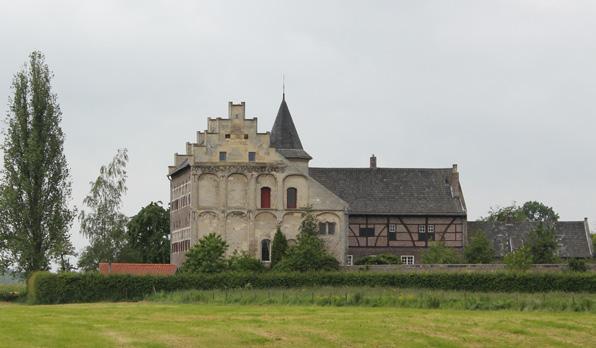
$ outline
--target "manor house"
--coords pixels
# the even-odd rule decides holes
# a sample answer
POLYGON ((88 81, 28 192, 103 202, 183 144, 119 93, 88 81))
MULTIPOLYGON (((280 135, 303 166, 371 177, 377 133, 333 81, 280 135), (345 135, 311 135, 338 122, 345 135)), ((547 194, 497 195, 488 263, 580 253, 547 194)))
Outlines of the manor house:
MULTIPOLYGON (((284 96, 271 131, 259 134, 256 118, 247 118, 245 104, 228 103, 228 118, 208 118, 207 130, 197 132, 195 142, 186 144, 185 154, 175 154, 175 164, 169 167, 171 194, 171 262, 179 267, 184 261, 185 253, 202 237, 210 233, 218 233, 228 242, 230 254, 234 251, 245 252, 269 263, 271 255, 271 242, 278 226, 291 244, 296 242, 304 207, 310 207, 318 219, 320 236, 331 253, 344 265, 350 265, 357 259, 367 255, 386 253, 399 255, 404 264, 420 263, 420 253, 427 248, 430 241, 442 241, 445 245, 461 250, 467 238, 467 212, 457 165, 445 168, 378 168, 374 154, 365 168, 316 168, 308 166, 312 157, 304 150, 284 96)), ((592 255, 591 245, 585 248, 585 239, 588 228, 587 223, 569 225, 581 246, 581 254, 592 255)), ((490 226, 496 243, 507 244, 504 248, 513 248, 507 230, 496 226, 490 226)))

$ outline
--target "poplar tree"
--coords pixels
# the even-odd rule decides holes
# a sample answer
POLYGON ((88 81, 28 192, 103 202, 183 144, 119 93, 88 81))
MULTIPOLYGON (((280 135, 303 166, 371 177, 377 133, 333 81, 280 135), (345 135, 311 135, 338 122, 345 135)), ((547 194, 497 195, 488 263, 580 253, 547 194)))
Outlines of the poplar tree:
POLYGON ((9 99, 9 108, 5 119, 4 140, 1 146, 3 153, 3 168, 0 183, 0 246, 0 263, 15 271, 28 273, 39 270, 48 270, 54 261, 66 267, 68 256, 74 252, 70 239, 69 230, 76 211, 68 206, 71 196, 71 183, 68 165, 63 151, 64 135, 60 125, 62 117, 56 94, 52 92, 51 83, 53 76, 47 65, 43 54, 36 51, 30 54, 28 64, 14 76, 12 84, 12 95, 9 99))

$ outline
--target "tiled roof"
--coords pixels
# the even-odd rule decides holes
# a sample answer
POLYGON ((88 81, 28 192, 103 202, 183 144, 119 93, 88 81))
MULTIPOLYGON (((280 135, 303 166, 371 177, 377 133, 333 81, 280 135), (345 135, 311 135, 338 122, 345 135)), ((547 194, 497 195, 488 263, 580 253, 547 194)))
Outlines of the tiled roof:
POLYGON ((270 144, 277 149, 284 157, 288 158, 311 159, 310 155, 304 151, 297 131, 292 119, 290 112, 284 97, 279 108, 278 113, 273 126, 270 137, 270 144))
POLYGON ((461 200, 453 195, 450 183, 451 168, 443 169, 380 168, 309 168, 309 175, 349 204, 351 214, 385 214, 408 215, 454 215, 463 216, 467 214, 461 200))
MULTIPOLYGON (((507 223, 475 221, 468 221, 468 235, 480 230, 484 232, 492 243, 497 256, 501 257, 513 250, 515 250, 522 246, 527 239, 529 232, 538 226, 539 222, 529 222, 507 223)), ((555 224, 555 230, 557 239, 559 246, 559 257, 592 257, 591 240, 584 221, 560 221, 555 224)))
POLYGON ((111 263, 111 265, 108 263, 99 263, 99 270, 101 274, 119 274, 142 275, 171 275, 175 274, 176 270, 176 265, 172 264, 154 264, 132 263, 111 263))

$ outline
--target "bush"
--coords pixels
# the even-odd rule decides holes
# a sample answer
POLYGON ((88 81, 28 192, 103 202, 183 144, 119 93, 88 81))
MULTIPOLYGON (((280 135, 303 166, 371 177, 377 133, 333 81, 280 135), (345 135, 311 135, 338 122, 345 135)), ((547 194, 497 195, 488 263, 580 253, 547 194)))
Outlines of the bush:
POLYGON ((394 255, 390 254, 383 254, 379 255, 371 255, 360 259, 355 262, 356 265, 376 265, 397 264, 401 264, 401 260, 399 256, 394 255))
POLYGON ((574 272, 586 272, 588 269, 585 259, 577 258, 570 258, 568 261, 568 269, 574 272))
POLYGON ((504 258, 504 262, 506 265, 507 269, 514 271, 525 271, 532 267, 533 261, 532 256, 528 247, 524 246, 516 250, 507 254, 504 258))
POLYGON ((453 272, 395 273, 340 272, 290 273, 267 272, 263 273, 240 273, 180 274, 173 276, 102 275, 97 273, 60 273, 36 272, 29 279, 27 292, 29 303, 41 304, 68 303, 106 301, 133 301, 142 300, 145 296, 162 291, 168 292, 178 290, 200 289, 198 290, 241 288, 284 288, 334 286, 361 286, 407 288, 421 288, 443 290, 455 290, 493 292, 538 292, 555 291, 596 293, 596 273, 552 273, 548 272, 534 273, 519 273, 497 272, 485 273, 473 272, 467 273, 453 272))
POLYGON ((4 301, 7 302, 16 302, 21 300, 25 298, 26 294, 26 288, 24 284, 0 284, 0 302, 4 301))
POLYGON ((214 273, 224 271, 227 265, 224 255, 228 247, 227 243, 220 236, 213 233, 210 233, 199 240, 199 242, 188 251, 186 255, 187 259, 179 270, 184 273, 214 273))
POLYGON ((434 242, 422 255, 422 263, 427 264, 456 264, 461 263, 461 258, 459 254, 452 248, 450 248, 439 242, 434 242))
POLYGON ((244 252, 240 253, 235 251, 228 261, 228 269, 232 271, 239 272, 261 272, 265 270, 265 268, 261 261, 251 256, 244 252))
POLYGON ((464 251, 464 257, 467 263, 474 264, 488 264, 493 262, 495 256, 495 252, 492 247, 490 242, 483 231, 477 231, 471 235, 469 244, 465 246, 464 251))

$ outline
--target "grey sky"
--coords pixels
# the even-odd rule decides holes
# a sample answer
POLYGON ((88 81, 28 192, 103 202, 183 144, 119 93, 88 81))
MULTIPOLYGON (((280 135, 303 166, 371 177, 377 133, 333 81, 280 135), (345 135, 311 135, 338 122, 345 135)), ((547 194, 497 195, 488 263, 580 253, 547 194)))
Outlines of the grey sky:
MULTIPOLYGON (((380 167, 448 167, 458 162, 470 220, 486 214, 489 207, 536 199, 554 207, 565 221, 587 218, 596 226, 596 3, 592 1, 473 1, 212 1, 127 1, 61 2, 1 1, 0 6, 0 98, 5 113, 12 75, 22 66, 31 50, 41 49, 55 75, 53 86, 62 107, 67 156, 73 175, 74 204, 80 205, 101 164, 108 162, 119 147, 128 147, 130 157, 128 193, 123 208, 129 216, 152 200, 168 201, 167 166, 172 163, 174 152, 183 152, 185 142, 194 140, 196 130, 205 130, 207 116, 226 116, 228 100, 246 101, 248 117, 259 116, 260 131, 270 130, 281 98, 281 75, 286 74, 287 100, 305 149, 314 157, 311 166, 366 166, 371 153, 377 154, 380 167)), ((75 225, 74 240, 78 248, 86 244, 75 225)))

